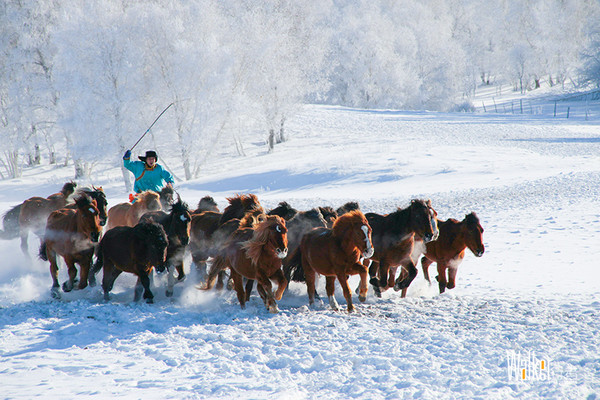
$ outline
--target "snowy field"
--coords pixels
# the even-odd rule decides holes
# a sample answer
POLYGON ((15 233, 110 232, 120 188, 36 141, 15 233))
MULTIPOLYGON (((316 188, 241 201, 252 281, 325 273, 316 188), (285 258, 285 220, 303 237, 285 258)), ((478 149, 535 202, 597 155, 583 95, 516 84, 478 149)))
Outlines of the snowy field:
MULTIPOLYGON (((48 265, 35 258, 37 239, 30 237, 31 261, 20 253, 18 240, 0 242, 0 397, 8 399, 34 398, 55 399, 94 398, 192 399, 201 398, 274 399, 463 399, 507 399, 511 398, 596 399, 600 397, 600 279, 600 120, 593 107, 586 118, 553 118, 552 114, 532 115, 483 113, 457 114, 358 110, 312 105, 288 123, 289 140, 269 155, 260 139, 245 140, 246 158, 225 151, 206 165, 204 178, 175 185, 182 197, 193 207, 203 195, 213 195, 223 209, 227 195, 254 192, 268 209, 285 200, 299 210, 328 205, 336 207, 350 200, 358 201, 364 212, 388 213, 416 198, 430 198, 441 219, 457 218, 475 210, 484 228, 485 255, 477 259, 469 252, 458 270, 457 287, 439 296, 436 284, 428 286, 420 270, 405 299, 391 290, 378 299, 370 291, 366 304, 354 299, 357 313, 333 312, 325 301, 309 308, 305 285, 293 282, 279 303, 280 314, 270 315, 255 292, 246 310, 241 310, 233 292, 202 292, 195 289, 198 278, 187 257, 188 280, 176 287, 173 301, 164 295, 165 276, 155 276, 155 305, 132 303, 134 276, 119 276, 110 303, 103 302, 100 287, 64 294, 60 301, 51 299, 48 265), (521 369, 527 369, 527 380, 520 378, 521 369)), ((0 213, 31 196, 53 194, 71 177, 74 169, 45 166, 25 171, 22 179, 0 182, 0 213)), ((104 186, 111 206, 127 199, 118 167, 99 166, 91 183, 104 186)), ((177 156, 158 146, 159 156, 177 171, 177 156)), ((339 285, 336 293, 343 310, 345 303, 339 285)), ((59 280, 67 278, 63 267, 59 280)), ((318 291, 325 292, 323 278, 318 291)))

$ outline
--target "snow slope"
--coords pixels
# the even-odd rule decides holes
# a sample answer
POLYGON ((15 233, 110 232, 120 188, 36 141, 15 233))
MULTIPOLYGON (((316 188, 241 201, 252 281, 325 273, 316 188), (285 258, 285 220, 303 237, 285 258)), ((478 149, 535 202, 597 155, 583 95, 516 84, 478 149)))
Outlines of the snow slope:
MULTIPOLYGON (((407 205, 412 198, 430 198, 441 219, 459 218, 475 210, 484 228, 485 255, 479 259, 468 253, 459 269, 456 288, 441 295, 418 274, 405 300, 391 290, 378 299, 372 295, 351 314, 331 311, 326 302, 309 308, 305 287, 293 282, 279 304, 280 314, 270 316, 255 293, 246 310, 241 310, 233 292, 201 292, 195 289, 198 278, 193 267, 187 280, 176 287, 174 300, 164 297, 165 276, 155 275, 155 305, 132 303, 134 278, 123 275, 117 280, 110 303, 104 303, 99 287, 64 294, 61 301, 50 300, 48 265, 36 259, 29 260, 20 253, 17 240, 0 242, 0 380, 4 398, 178 398, 309 399, 470 398, 493 399, 522 398, 597 398, 600 394, 600 289, 597 285, 600 249, 600 127, 596 119, 557 119, 549 115, 446 114, 422 112, 370 111, 312 105, 288 123, 289 142, 278 145, 271 155, 263 144, 246 139, 246 158, 223 153, 205 166, 204 178, 176 185, 184 200, 194 206, 203 195, 212 194, 222 208, 232 193, 254 192, 268 209, 284 199, 300 211, 319 205, 338 206, 349 200, 359 201, 362 211, 386 213, 407 205), (515 354, 546 362, 547 378, 517 379, 520 369, 512 368, 515 354)), ((54 193, 71 176, 72 169, 44 167, 28 170, 22 179, 0 182, 0 212, 30 196, 54 193)), ((93 183, 104 186, 111 206, 126 199, 118 168, 103 165, 93 183)), ((165 149, 158 150, 174 166, 177 159, 165 149)), ((30 252, 33 256, 37 240, 31 237, 30 252)), ((338 287, 337 298, 342 306, 345 302, 338 287)))

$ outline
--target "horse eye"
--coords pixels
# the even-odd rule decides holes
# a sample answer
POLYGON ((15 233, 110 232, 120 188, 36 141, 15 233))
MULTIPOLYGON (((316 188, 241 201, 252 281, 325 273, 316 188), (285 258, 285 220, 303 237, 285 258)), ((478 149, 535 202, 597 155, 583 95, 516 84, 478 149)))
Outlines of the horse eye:
POLYGON ((276 227, 276 231, 280 233, 282 232, 281 228, 278 224, 276 227))
POLYGON ((93 208, 89 208, 90 213, 94 215, 95 215, 96 212, 95 211, 93 208))

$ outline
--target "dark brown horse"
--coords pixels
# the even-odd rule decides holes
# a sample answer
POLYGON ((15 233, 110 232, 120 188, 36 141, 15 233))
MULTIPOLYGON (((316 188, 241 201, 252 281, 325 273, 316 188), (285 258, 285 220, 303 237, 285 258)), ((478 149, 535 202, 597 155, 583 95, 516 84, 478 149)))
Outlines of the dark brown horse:
POLYGON ((356 210, 360 210, 360 206, 357 202, 351 201, 353 202, 348 202, 343 205, 337 209, 336 208, 336 213, 339 217, 340 216, 347 212, 356 210))
POLYGON ((107 229, 111 229, 117 226, 127 226, 132 227, 136 225, 143 214, 154 211, 159 211, 162 209, 160 201, 160 197, 158 193, 151 191, 144 191, 136 196, 136 201, 132 204, 128 202, 124 203, 120 203, 110 208, 108 212, 108 220, 107 229))
POLYGON ((205 211, 220 212, 220 211, 216 202, 213 197, 209 196, 204 196, 198 203, 197 209, 190 213, 192 213, 193 214, 198 214, 205 211))
MULTIPOLYGON (((19 233, 21 240, 21 248, 24 254, 28 255, 28 238, 29 232, 34 232, 39 238, 43 237, 46 224, 49 215, 53 212, 66 206, 77 185, 75 182, 66 182, 63 186, 60 192, 51 195, 46 198, 40 197, 33 197, 26 200, 19 206, 14 207, 19 209, 18 223, 19 233)), ((14 215, 14 209, 8 211, 7 215, 14 215)))
POLYGON ((282 264, 281 260, 287 255, 287 231, 284 220, 278 216, 269 216, 254 228, 240 228, 233 233, 212 264, 207 280, 205 291, 213 287, 219 273, 226 268, 230 269, 238 299, 242 308, 244 308, 250 294, 245 292, 243 278, 256 281, 258 291, 269 312, 274 313, 278 312, 276 301, 281 299, 288 282, 285 278, 281 269, 282 264), (271 280, 275 280, 278 284, 277 292, 273 295, 271 280))
POLYGON ((63 284, 63 290, 67 292, 71 291, 76 283, 77 270, 75 264, 80 264, 80 276, 78 289, 84 289, 88 283, 88 277, 95 246, 102 231, 99 218, 99 213, 95 200, 91 200, 88 196, 83 195, 75 199, 76 209, 63 209, 52 212, 48 218, 43 241, 39 253, 40 258, 50 262, 50 271, 53 282, 52 289, 52 297, 60 298, 59 289, 57 255, 62 256, 68 268, 69 280, 63 284))
POLYGON ((151 222, 142 222, 133 227, 120 226, 109 230, 105 233, 98 247, 97 260, 93 268, 93 275, 103 268, 103 278, 102 285, 105 300, 109 301, 109 293, 112 289, 116 279, 123 271, 135 274, 138 278, 135 289, 134 301, 139 301, 144 290, 143 297, 148 303, 152 303, 154 296, 150 289, 150 280, 149 276, 154 266, 158 269, 163 268, 167 252, 168 240, 164 228, 159 224, 151 222))
POLYGON ((156 222, 163 226, 168 238, 168 245, 165 266, 160 269, 166 268, 168 272, 168 281, 166 293, 167 297, 173 296, 173 288, 176 282, 181 282, 186 278, 183 261, 184 261, 185 249, 189 242, 191 219, 191 215, 186 204, 179 198, 177 202, 173 203, 168 214, 162 211, 157 211, 144 214, 139 222, 156 222), (177 272, 177 279, 174 275, 175 269, 177 272))
POLYGON ((438 230, 436 220, 437 212, 432 208, 431 201, 412 200, 410 206, 404 209, 398 208, 395 212, 385 215, 371 213, 365 214, 373 230, 373 241, 375 252, 372 258, 373 264, 370 269, 371 283, 377 296, 383 291, 391 287, 397 290, 407 288, 415 277, 417 273, 415 262, 412 257, 415 241, 415 235, 420 238, 426 243, 436 239, 438 234, 438 230), (395 275, 399 266, 406 270, 406 275, 400 274, 397 280, 395 275))
POLYGON ((325 206, 321 207, 318 207, 319 210, 322 216, 326 222, 328 228, 331 228, 333 225, 338 216, 337 212, 331 207, 329 206, 325 206))
POLYGON ((360 275, 359 298, 361 302, 366 300, 367 290, 368 267, 363 264, 363 259, 372 257, 374 251, 371 238, 371 228, 364 214, 359 209, 344 214, 336 219, 332 228, 316 228, 303 236, 300 247, 292 257, 291 268, 300 270, 304 273, 291 273, 296 277, 303 277, 306 282, 309 300, 309 304, 314 304, 316 274, 326 275, 326 290, 331 307, 335 310, 340 310, 334 295, 336 277, 342 288, 347 304, 348 312, 354 311, 351 294, 347 280, 349 275, 360 275))
POLYGON ((443 221, 438 220, 439 236, 437 240, 426 244, 426 251, 424 255, 421 259, 422 268, 426 280, 430 282, 428 268, 433 262, 437 262, 439 291, 443 293, 446 288, 451 289, 455 287, 455 282, 457 270, 465 255, 466 247, 477 257, 481 257, 484 253, 485 247, 482 241, 482 235, 484 231, 476 214, 472 212, 461 221, 450 219, 443 221), (448 280, 446 277, 446 270, 448 273, 448 280))
POLYGON ((190 251, 192 255, 193 262, 201 272, 206 273, 206 262, 208 258, 213 256, 223 243, 223 240, 228 238, 229 234, 237 229, 237 225, 234 229, 228 229, 224 232, 215 234, 219 227, 233 219, 237 219, 241 220, 247 213, 258 214, 264 214, 264 210, 257 198, 253 193, 246 195, 237 195, 227 199, 229 203, 222 214, 217 212, 207 211, 197 214, 192 215, 190 239, 190 251))

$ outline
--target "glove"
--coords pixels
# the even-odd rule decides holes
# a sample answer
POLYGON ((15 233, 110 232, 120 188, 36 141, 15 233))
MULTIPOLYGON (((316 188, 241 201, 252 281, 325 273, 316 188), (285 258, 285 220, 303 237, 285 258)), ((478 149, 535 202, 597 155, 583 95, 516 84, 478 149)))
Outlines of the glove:
POLYGON ((124 159, 129 159, 131 156, 131 150, 127 150, 124 155, 123 158, 124 159))

